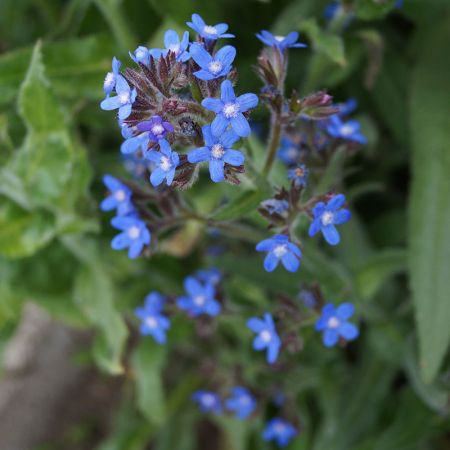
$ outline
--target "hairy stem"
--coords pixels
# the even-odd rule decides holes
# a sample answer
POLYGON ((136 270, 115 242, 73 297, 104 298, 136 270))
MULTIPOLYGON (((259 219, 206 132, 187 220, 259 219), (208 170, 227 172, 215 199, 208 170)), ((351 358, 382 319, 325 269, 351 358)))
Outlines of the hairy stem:
POLYGON ((282 124, 281 123, 281 113, 275 110, 272 114, 271 125, 271 129, 268 147, 268 151, 264 167, 262 173, 266 177, 270 171, 274 161, 277 149, 278 149, 281 137, 282 124))

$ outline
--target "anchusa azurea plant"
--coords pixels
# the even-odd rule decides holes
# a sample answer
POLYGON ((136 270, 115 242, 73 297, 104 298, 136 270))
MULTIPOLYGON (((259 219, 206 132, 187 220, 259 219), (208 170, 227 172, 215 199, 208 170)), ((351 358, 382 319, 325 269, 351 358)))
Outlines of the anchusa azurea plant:
MULTIPOLYGON (((149 257, 166 249, 165 242, 191 222, 200 223, 206 239, 215 241, 217 251, 207 250, 205 260, 214 256, 219 267, 235 241, 241 241, 258 265, 249 264, 269 281, 273 271, 302 272, 302 262, 308 263, 314 245, 337 245, 342 240, 338 230, 351 218, 345 195, 334 189, 341 188, 339 182, 329 185, 323 182, 329 166, 336 163, 336 155, 350 155, 366 142, 357 120, 348 118, 356 107, 355 100, 335 105, 327 92, 321 90, 302 97, 294 91, 288 96, 284 90, 290 52, 303 52, 306 46, 295 31, 282 36, 263 30, 255 35, 264 44, 255 71, 263 83, 259 94, 242 92, 237 82, 236 47, 222 41, 233 37, 226 24, 209 25, 196 13, 187 24, 197 34, 192 42, 188 30, 181 35, 171 29, 164 34, 164 48, 139 47, 130 53, 131 68, 114 58, 103 87, 106 98, 99 104, 103 110, 117 110, 119 128, 124 139, 120 150, 131 179, 120 179, 106 174, 103 180, 109 193, 100 205, 103 211, 116 211, 111 223, 119 232, 111 242, 113 250, 128 249, 128 258, 149 257), (256 107, 258 121, 269 115, 269 127, 258 126, 269 135, 266 152, 255 152, 255 137, 248 141, 254 125, 251 118, 256 107), (217 202, 217 209, 203 210, 185 190, 192 189, 199 198, 207 190, 217 202), (313 236, 320 233, 323 238, 319 243, 313 236), (210 177, 200 174, 202 165, 210 177)), ((264 390, 247 382, 240 363, 226 375, 226 382, 216 375, 217 369, 197 360, 201 373, 205 372, 205 386, 191 395, 203 414, 231 414, 244 421, 264 412, 276 392, 286 398, 290 395, 282 392, 279 369, 288 370, 296 353, 305 345, 304 329, 314 326, 322 333, 325 347, 344 345, 358 336, 358 328, 347 320, 355 313, 352 304, 327 305, 317 280, 309 280, 293 298, 283 291, 283 286, 272 286, 279 291, 272 302, 263 307, 233 301, 226 281, 232 270, 232 264, 222 270, 212 268, 200 270, 184 278, 184 292, 175 285, 166 293, 151 292, 135 311, 141 336, 150 336, 158 345, 165 344, 174 330, 173 321, 193 323, 199 339, 213 340, 224 333, 217 346, 234 341, 230 334, 234 323, 244 330, 248 341, 245 346, 266 355, 258 355, 262 369, 273 379, 273 385, 264 390)), ((262 438, 283 447, 301 432, 301 420, 287 401, 277 403, 278 412, 261 431, 262 438)))

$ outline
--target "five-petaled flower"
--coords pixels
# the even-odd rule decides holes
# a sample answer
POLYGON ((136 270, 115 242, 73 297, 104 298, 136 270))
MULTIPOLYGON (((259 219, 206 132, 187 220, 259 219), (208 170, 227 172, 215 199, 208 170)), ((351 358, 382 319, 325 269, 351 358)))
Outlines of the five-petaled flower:
POLYGON ((108 95, 112 92, 116 85, 117 76, 119 75, 119 71, 121 64, 121 62, 115 57, 113 57, 112 64, 112 72, 108 72, 105 78, 103 87, 105 95, 110 96, 108 95))
POLYGON ((281 345, 281 340, 277 333, 273 319, 271 314, 265 312, 264 316, 264 320, 256 317, 250 318, 247 322, 247 327, 258 335, 253 339, 253 348, 258 351, 267 349, 266 359, 269 364, 273 364, 277 359, 281 345))
POLYGON ((323 342, 326 347, 331 347, 335 345, 341 337, 348 341, 356 339, 359 334, 358 328, 347 320, 354 314, 354 306, 350 303, 344 303, 335 308, 333 304, 328 304, 323 307, 321 316, 317 321, 314 328, 318 331, 323 331, 323 342))
POLYGON ((326 204, 322 202, 317 203, 312 210, 313 214, 313 220, 309 228, 309 236, 311 237, 321 231, 326 241, 331 245, 337 245, 340 241, 340 236, 338 231, 335 226, 347 222, 351 217, 351 212, 347 209, 340 209, 344 204, 346 200, 343 194, 336 195, 326 204))
POLYGON ((237 135, 244 137, 248 136, 251 131, 249 124, 243 113, 257 106, 258 102, 258 98, 255 94, 249 93, 236 97, 233 88, 231 81, 225 79, 221 84, 221 99, 211 98, 207 98, 202 101, 202 106, 216 113, 216 116, 211 124, 211 130, 213 135, 220 136, 230 124, 237 135))
POLYGON ((192 396, 192 400, 197 403, 201 411, 205 413, 211 412, 214 413, 221 413, 222 411, 221 401, 219 397, 216 393, 209 391, 204 390, 200 390, 195 392, 192 396))
POLYGON ((263 439, 266 441, 275 441, 279 447, 283 447, 287 446, 292 439, 298 434, 298 430, 294 426, 284 419, 277 417, 269 421, 266 426, 263 432, 263 439))
POLYGON ((133 53, 129 52, 129 54, 132 59, 135 63, 140 63, 145 65, 149 63, 150 57, 150 51, 147 47, 141 46, 139 46, 133 53))
POLYGON ((114 97, 107 97, 101 102, 100 107, 104 110, 110 110, 119 109, 119 119, 122 120, 126 119, 130 114, 132 109, 132 105, 136 99, 137 93, 135 88, 131 89, 124 77, 119 74, 116 77, 116 81, 115 90, 117 95, 114 97))
POLYGON ((190 48, 190 53, 194 61, 200 66, 201 70, 194 72, 194 75, 201 80, 210 80, 225 76, 230 72, 232 66, 231 65, 236 55, 236 49, 232 46, 228 45, 223 47, 212 56, 206 51, 202 45, 194 43, 190 48))
POLYGON ((212 40, 216 40, 220 38, 232 38, 236 37, 232 34, 226 33, 228 29, 228 25, 224 23, 217 24, 213 26, 207 25, 201 17, 201 16, 197 14, 192 14, 192 22, 186 22, 187 25, 205 39, 212 40))
POLYGON ((232 389, 232 393, 230 398, 228 398, 225 402, 226 409, 234 412, 239 419, 243 420, 252 414, 256 407, 256 401, 254 397, 249 390, 241 386, 237 386, 232 389))
POLYGON ((148 138, 153 141, 156 142, 164 138, 167 133, 175 131, 171 123, 163 120, 159 115, 153 115, 150 120, 141 122, 137 124, 137 129, 142 132, 148 132, 148 138))
POLYGON ((110 194, 101 202, 100 207, 101 211, 108 211, 116 209, 118 217, 129 214, 134 211, 133 206, 131 202, 131 191, 129 188, 114 177, 110 175, 105 175, 103 178, 103 182, 109 190, 110 194))
POLYGON ((256 250, 260 252, 268 252, 268 253, 264 261, 264 267, 266 271, 271 272, 277 267, 281 259, 281 261, 286 270, 293 272, 297 271, 300 264, 300 259, 302 256, 301 250, 294 244, 289 241, 289 237, 286 235, 274 235, 272 238, 266 239, 257 244, 256 250))
POLYGON ((114 217, 111 222, 113 227, 122 231, 122 232, 113 238, 111 245, 114 250, 122 250, 129 247, 128 255, 130 259, 136 258, 142 251, 145 245, 150 244, 151 238, 150 232, 147 228, 145 222, 136 217, 126 216, 114 217))
POLYGON ((245 160, 244 155, 239 151, 230 148, 240 137, 231 129, 226 131, 219 136, 213 135, 210 125, 204 125, 202 130, 205 146, 191 150, 188 155, 188 162, 195 163, 209 161, 209 168, 211 180, 218 183, 224 179, 224 167, 225 163, 234 166, 239 166, 243 164, 245 160))
POLYGON ((164 307, 165 299, 162 295, 157 292, 151 292, 145 299, 144 307, 139 307, 135 309, 135 315, 141 320, 140 331, 141 335, 149 335, 153 337, 157 343, 162 344, 166 343, 166 332, 170 327, 170 320, 162 314, 162 308, 164 307))
POLYGON ((326 130, 331 137, 338 138, 363 144, 367 144, 367 139, 360 131, 361 126, 359 122, 353 119, 347 121, 343 121, 340 116, 336 114, 330 117, 328 121, 326 126, 326 130))
POLYGON ((295 186, 298 187, 302 186, 306 186, 307 181, 309 173, 309 171, 306 167, 306 166, 302 164, 288 170, 288 179, 292 180, 293 181, 295 186))
POLYGON ((187 296, 182 296, 177 299, 177 304, 179 308, 187 311, 191 316, 195 317, 204 314, 215 316, 220 312, 221 308, 220 303, 215 298, 215 289, 213 285, 209 283, 202 283, 195 278, 191 276, 184 279, 184 286, 187 296))
POLYGON ((281 140, 281 144, 279 150, 278 148, 277 154, 278 158, 287 165, 290 166, 298 163, 301 155, 300 148, 299 144, 296 144, 290 137, 284 136, 281 140))
POLYGON ((176 169, 179 164, 179 154, 171 150, 170 144, 165 140, 160 140, 159 144, 160 148, 159 152, 154 150, 150 151, 145 154, 146 159, 150 160, 154 165, 154 167, 150 177, 150 180, 153 186, 159 186, 165 178, 167 185, 171 185, 174 177, 176 169))
POLYGON ((179 36, 176 31, 172 30, 166 30, 164 37, 164 41, 165 49, 150 49, 150 55, 155 58, 159 58, 162 56, 166 57, 169 51, 174 53, 176 57, 177 61, 185 62, 190 59, 191 56, 187 50, 189 43, 189 32, 185 31, 181 40, 180 40, 179 36))
POLYGON ((263 42, 267 46, 275 47, 281 50, 285 50, 288 48, 298 48, 307 47, 307 45, 303 43, 298 43, 299 33, 297 32, 290 32, 287 36, 275 35, 266 30, 262 30, 261 32, 256 34, 259 40, 263 42))

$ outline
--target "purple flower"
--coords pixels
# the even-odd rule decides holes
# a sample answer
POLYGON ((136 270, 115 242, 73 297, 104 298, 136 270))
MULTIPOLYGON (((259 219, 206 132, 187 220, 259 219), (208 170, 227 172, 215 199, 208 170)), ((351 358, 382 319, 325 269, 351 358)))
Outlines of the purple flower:
POLYGON ((227 410, 235 412, 236 416, 240 419, 243 420, 252 414, 256 407, 256 401, 254 397, 249 390, 241 386, 237 386, 232 389, 232 394, 230 398, 226 400, 225 405, 227 410))
POLYGON ((244 137, 249 135, 251 131, 249 124, 243 113, 257 106, 258 102, 258 98, 255 94, 249 93, 240 96, 236 98, 232 84, 229 80, 224 80, 221 84, 221 99, 207 98, 202 101, 202 106, 209 110, 213 111, 217 114, 211 125, 212 134, 216 136, 220 136, 230 124, 238 136, 244 137))
POLYGON ((283 51, 289 48, 298 48, 307 47, 307 45, 302 43, 297 43, 299 36, 299 32, 290 32, 287 36, 275 35, 266 30, 262 30, 261 32, 256 34, 259 40, 263 42, 265 45, 278 48, 283 51))
POLYGON ((351 141, 357 142, 361 144, 367 144, 367 139, 360 131, 360 123, 356 120, 349 120, 345 122, 338 115, 334 115, 329 118, 326 126, 326 130, 330 136, 346 140, 351 141))
POLYGON ((111 92, 112 92, 116 85, 117 76, 119 75, 119 71, 121 64, 121 62, 115 57, 113 57, 112 62, 112 72, 108 72, 105 78, 103 87, 105 94, 105 95, 109 96, 111 92))
POLYGON ((142 132, 148 132, 148 138, 153 141, 156 142, 164 138, 167 133, 175 131, 171 123, 163 120, 160 116, 156 115, 150 118, 150 120, 141 122, 137 124, 137 129, 142 132))
POLYGON ((267 423, 263 433, 263 439, 266 441, 275 441, 279 447, 283 447, 287 446, 292 439, 294 437, 298 434, 298 430, 292 425, 287 421, 281 418, 277 417, 267 423))
POLYGON ((218 183, 224 179, 224 167, 225 163, 235 166, 239 166, 243 164, 245 160, 244 155, 240 152, 231 148, 231 147, 239 138, 234 131, 230 129, 222 134, 218 137, 212 134, 210 125, 204 125, 202 129, 205 146, 191 150, 188 155, 188 162, 195 163, 209 161, 209 168, 211 180, 218 183))
POLYGON ((184 287, 188 295, 180 297, 177 300, 178 307, 189 312, 190 315, 194 317, 204 314, 215 316, 220 312, 221 308, 220 303, 215 298, 215 289, 213 285, 209 283, 200 283, 195 277, 187 277, 184 282, 184 287))
POLYGON ((347 222, 351 217, 351 212, 347 209, 340 209, 344 204, 346 200, 343 194, 336 195, 326 204, 322 202, 318 202, 314 207, 312 211, 313 213, 313 220, 309 228, 309 236, 311 237, 321 231, 326 241, 331 245, 337 245, 340 241, 340 236, 338 231, 335 226, 347 222))
POLYGON ((195 392, 192 396, 192 400, 197 403, 201 411, 205 413, 211 412, 214 413, 221 413, 222 409, 221 402, 219 397, 216 393, 209 391, 204 390, 200 390, 195 392))
POLYGON ((302 255, 300 250, 297 246, 290 242, 287 235, 276 235, 271 238, 263 240, 256 246, 256 250, 260 252, 268 252, 268 253, 264 261, 264 267, 267 272, 271 272, 274 271, 280 260, 287 271, 294 272, 299 268, 300 263, 300 259, 302 255))
POLYGON ((165 49, 154 49, 150 50, 150 54, 155 58, 158 58, 162 56, 166 57, 169 51, 174 52, 177 60, 178 61, 184 62, 190 59, 190 55, 187 49, 189 45, 189 33, 185 31, 181 40, 180 40, 179 36, 176 31, 172 30, 166 30, 164 37, 164 41, 165 49))
POLYGON ((104 175, 103 181, 110 193, 100 204, 100 209, 103 211, 108 211, 116 209, 118 216, 123 216, 129 214, 135 210, 131 202, 131 190, 117 179, 110 175, 104 175))
POLYGON ((213 26, 204 24, 206 23, 204 21, 199 14, 192 14, 192 22, 186 22, 187 25, 205 39, 214 40, 221 38, 232 38, 236 37, 232 34, 227 34, 226 32, 228 29, 228 25, 224 23, 217 24, 213 26))
POLYGON ((126 119, 130 114, 132 109, 132 105, 136 98, 137 92, 135 88, 131 89, 124 77, 120 75, 117 75, 115 88, 117 95, 114 97, 108 97, 103 100, 100 105, 101 109, 106 110, 110 110, 119 109, 119 119, 122 120, 126 119))
POLYGON ((304 186, 305 188, 308 179, 309 171, 306 167, 306 166, 302 164, 288 170, 288 179, 292 180, 293 181, 295 186, 297 187, 304 186))
POLYGON ((136 258, 142 251, 145 245, 150 244, 151 238, 150 232, 147 228, 145 222, 135 217, 123 216, 121 217, 114 217, 111 222, 113 227, 122 231, 122 232, 112 239, 111 245, 114 250, 122 250, 129 247, 128 255, 130 259, 136 258))
POLYGON ((174 177, 176 169, 179 164, 179 153, 173 152, 169 144, 166 140, 160 140, 159 144, 160 146, 160 152, 153 150, 146 153, 145 157, 153 163, 154 167, 150 179, 153 186, 159 186, 165 178, 167 185, 171 185, 174 177))
POLYGON ((140 331, 140 335, 149 335, 153 337, 157 343, 162 344, 166 343, 166 332, 170 327, 170 320, 165 316, 161 312, 164 305, 165 299, 162 295, 156 292, 152 292, 146 297, 144 307, 139 307, 135 309, 135 315, 141 320, 140 331))
POLYGON ((323 342, 326 347, 331 347, 336 345, 340 337, 341 337, 348 341, 356 339, 359 334, 358 328, 347 320, 354 314, 354 306, 350 303, 343 303, 336 308, 330 303, 323 307, 321 316, 317 321, 314 328, 318 331, 323 331, 323 342))
POLYGON ((147 48, 143 46, 139 46, 133 53, 129 52, 129 54, 132 59, 135 63, 140 63, 146 65, 149 63, 150 57, 150 50, 147 48))
POLYGON ((276 331, 273 319, 271 314, 265 312, 264 316, 264 320, 254 317, 250 318, 247 322, 247 327, 258 335, 253 339, 253 348, 257 351, 267 349, 267 362, 272 365, 276 360, 278 356, 281 345, 281 341, 276 331))
POLYGON ((202 45, 194 43, 190 48, 190 53, 195 62, 201 67, 201 70, 194 72, 194 75, 201 80, 210 80, 225 76, 230 72, 232 63, 236 55, 236 51, 234 47, 229 45, 223 47, 212 56, 206 51, 202 45))

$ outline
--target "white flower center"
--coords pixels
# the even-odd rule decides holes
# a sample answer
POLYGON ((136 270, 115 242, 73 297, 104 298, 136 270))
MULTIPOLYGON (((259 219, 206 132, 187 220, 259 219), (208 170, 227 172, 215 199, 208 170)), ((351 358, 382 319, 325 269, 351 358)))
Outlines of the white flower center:
POLYGON ((259 336, 262 341, 266 342, 266 343, 271 341, 272 337, 270 332, 268 330, 264 330, 260 332, 259 336))
POLYGON ((194 297, 193 301, 196 306, 200 307, 204 305, 206 300, 205 296, 199 295, 195 297, 194 297))
POLYGON ((250 400, 248 396, 241 396, 239 401, 241 405, 248 405, 250 402, 250 400))
POLYGON ((172 164, 169 158, 165 156, 162 156, 160 160, 160 168, 164 171, 169 171, 172 166, 172 164))
POLYGON ((114 195, 115 199, 119 202, 123 202, 126 198, 126 193, 122 190, 117 190, 114 195))
POLYGON ((157 327, 157 320, 152 316, 150 316, 145 319, 145 323, 148 327, 153 329, 157 327))
POLYGON ((273 252, 276 257, 279 258, 283 257, 287 252, 287 248, 286 245, 282 244, 274 248, 273 252))
POLYGON ((139 238, 141 232, 139 228, 137 226, 133 226, 129 228, 128 233, 129 238, 134 240, 138 238, 139 238))
POLYGON ((334 220, 334 215, 333 213, 329 211, 325 211, 322 215, 321 217, 321 221, 324 226, 326 226, 332 224, 334 220))
POLYGON ((124 105, 129 103, 130 99, 130 93, 128 92, 123 92, 119 94, 119 99, 120 103, 124 105))
POLYGON ((295 159, 297 156, 297 148, 295 147, 290 147, 288 150, 287 154, 290 159, 295 159))
POLYGON ((218 33, 216 28, 214 26, 206 25, 205 25, 203 29, 204 32, 209 34, 216 35, 218 33))
POLYGON ((345 124, 341 126, 340 131, 342 135, 347 136, 352 135, 354 131, 353 127, 351 125, 345 124))
POLYGON ((285 38, 285 36, 278 35, 274 37, 277 42, 282 42, 285 38))
POLYGON ((204 394, 202 400, 203 404, 206 406, 213 406, 215 402, 214 396, 210 394, 204 394))
POLYGON ((335 317, 333 315, 327 322, 327 324, 328 328, 335 329, 340 325, 340 321, 335 317))
POLYGON ((219 159, 222 158, 225 152, 225 151, 222 145, 220 144, 214 144, 211 149, 211 154, 215 159, 219 159))
POLYGON ((104 85, 106 86, 110 86, 114 84, 115 76, 112 72, 108 72, 105 78, 104 85))
POLYGON ((226 118, 232 118, 236 117, 240 109, 240 108, 238 103, 226 103, 223 108, 223 114, 224 114, 226 118))
POLYGON ((281 423, 277 423, 274 427, 275 431, 279 434, 282 434, 283 433, 285 429, 285 425, 281 423))
POLYGON ((209 63, 208 68, 211 73, 215 74, 219 73, 222 69, 223 67, 221 62, 219 61, 211 61, 213 62, 209 63))
POLYGON ((174 52, 177 56, 180 50, 180 44, 173 44, 169 46, 168 49, 169 50, 173 52, 174 52))
POLYGON ((155 124, 151 129, 152 133, 155 135, 159 135, 163 133, 164 131, 164 127, 160 124, 155 124))

